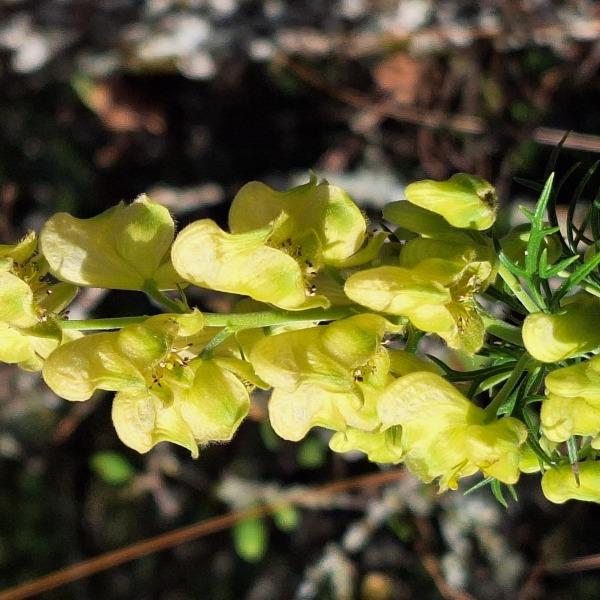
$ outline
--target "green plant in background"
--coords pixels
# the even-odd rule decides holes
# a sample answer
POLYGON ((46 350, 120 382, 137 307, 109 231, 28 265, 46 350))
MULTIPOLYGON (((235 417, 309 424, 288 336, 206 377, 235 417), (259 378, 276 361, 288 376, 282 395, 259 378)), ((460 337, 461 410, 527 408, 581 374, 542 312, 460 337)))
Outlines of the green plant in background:
MULTIPOLYGON (((527 221, 502 234, 494 228, 498 205, 493 187, 479 177, 458 173, 445 182, 423 181, 409 185, 406 200, 392 203, 383 210, 384 223, 378 233, 372 233, 363 214, 344 190, 312 177, 309 183, 281 194, 256 181, 241 188, 231 205, 228 232, 209 219, 193 222, 176 235, 174 222, 166 209, 144 196, 85 221, 60 213, 48 220, 38 239, 32 233, 15 246, 1 247, 1 359, 41 371, 48 387, 67 400, 87 400, 97 389, 115 391, 112 416, 117 433, 125 444, 142 453, 164 440, 186 447, 196 457, 202 444, 229 440, 247 414, 255 389, 271 390, 269 416, 277 436, 300 442, 314 426, 331 430, 330 448, 336 452, 361 451, 376 463, 402 463, 424 482, 438 481, 440 491, 457 488, 460 479, 478 473, 503 504, 505 487, 513 495, 521 473, 541 473, 542 492, 554 503, 572 498, 600 502, 600 367, 594 354, 600 351, 600 201, 593 202, 580 225, 575 224, 573 203, 561 230, 554 207, 558 186, 550 175, 542 186, 529 182, 541 195, 534 210, 521 209, 527 221), (163 314, 75 321, 66 319, 64 311, 78 285, 143 291, 166 310, 163 314), (190 305, 183 289, 191 284, 244 297, 231 314, 202 313, 190 305), (471 364, 472 370, 456 370, 448 365, 471 364)), ((265 527, 259 519, 236 528, 236 546, 250 561, 261 555, 263 546, 249 547, 246 534, 265 527)), ((129 475, 111 458, 99 457, 93 467, 117 483, 129 475)), ((593 168, 577 189, 572 203, 578 202, 593 168)))

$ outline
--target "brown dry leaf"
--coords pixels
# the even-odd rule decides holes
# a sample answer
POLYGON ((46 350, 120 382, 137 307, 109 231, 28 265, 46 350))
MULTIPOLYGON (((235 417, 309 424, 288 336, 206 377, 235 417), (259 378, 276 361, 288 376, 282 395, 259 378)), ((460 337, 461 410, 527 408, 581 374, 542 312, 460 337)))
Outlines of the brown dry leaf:
POLYGON ((166 119, 160 110, 152 106, 145 100, 137 95, 134 91, 117 80, 93 81, 79 90, 80 95, 87 106, 96 113, 108 129, 120 133, 144 130, 155 135, 163 133, 166 128, 166 119))
POLYGON ((387 58, 375 66, 373 73, 374 78, 378 86, 400 104, 413 104, 415 100, 424 65, 422 61, 414 58, 404 52, 398 52, 387 58))

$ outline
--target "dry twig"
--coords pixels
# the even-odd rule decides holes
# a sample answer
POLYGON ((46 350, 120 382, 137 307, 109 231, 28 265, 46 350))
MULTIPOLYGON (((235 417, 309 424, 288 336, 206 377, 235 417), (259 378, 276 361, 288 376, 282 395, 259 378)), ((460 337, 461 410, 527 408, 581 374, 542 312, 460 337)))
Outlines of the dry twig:
POLYGON ((94 574, 168 548, 224 530, 243 520, 269 515, 279 508, 296 502, 307 497, 329 495, 352 489, 367 487, 371 489, 397 480, 405 475, 403 468, 375 473, 334 482, 318 487, 290 494, 285 494, 269 503, 209 519, 138 542, 131 545, 64 568, 37 579, 0 592, 0 600, 19 600, 40 594, 94 574))

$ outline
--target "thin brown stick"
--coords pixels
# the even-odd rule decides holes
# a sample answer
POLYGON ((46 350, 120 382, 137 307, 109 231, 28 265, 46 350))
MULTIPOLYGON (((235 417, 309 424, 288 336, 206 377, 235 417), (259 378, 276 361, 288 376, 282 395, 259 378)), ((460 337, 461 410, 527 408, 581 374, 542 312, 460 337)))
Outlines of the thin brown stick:
POLYGON ((451 587, 444 577, 438 560, 434 554, 430 551, 430 542, 433 536, 432 527, 428 521, 417 516, 414 521, 420 537, 415 546, 416 551, 423 567, 427 571, 435 585, 440 595, 446 600, 475 600, 468 592, 455 590, 451 587))
POLYGON ((331 495, 354 488, 368 487, 373 488, 401 479, 406 472, 402 469, 395 469, 390 471, 379 472, 342 480, 311 489, 283 495, 272 502, 201 521, 195 524, 162 534, 72 565, 39 578, 0 592, 0 600, 21 600, 53 589, 156 552, 227 529, 239 521, 268 515, 281 506, 292 504, 311 496, 331 495))
MULTIPOLYGON (((364 110, 368 110, 379 117, 385 117, 431 129, 444 129, 472 135, 480 135, 490 132, 489 125, 482 117, 465 114, 448 114, 441 111, 433 111, 410 106, 400 105, 391 100, 379 101, 373 100, 370 96, 352 89, 333 86, 315 70, 281 53, 277 58, 279 63, 286 66, 297 76, 307 84, 346 104, 364 110)), ((562 147, 596 153, 600 153, 600 136, 576 132, 571 132, 562 147)), ((532 139, 543 145, 556 146, 564 135, 564 131, 547 127, 536 127, 531 134, 532 139)))
POLYGON ((572 573, 592 570, 600 568, 600 554, 594 554, 569 560, 559 565, 546 567, 546 571, 553 574, 568 573, 572 573))

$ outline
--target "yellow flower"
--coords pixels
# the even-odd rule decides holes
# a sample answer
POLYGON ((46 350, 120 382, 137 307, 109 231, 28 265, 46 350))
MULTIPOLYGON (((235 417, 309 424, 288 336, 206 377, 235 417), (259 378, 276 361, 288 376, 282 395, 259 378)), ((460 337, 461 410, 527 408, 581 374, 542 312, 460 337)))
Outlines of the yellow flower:
POLYGON ((560 361, 595 350, 600 346, 600 329, 597 325, 600 321, 600 301, 589 294, 582 292, 565 300, 562 311, 556 314, 534 313, 527 316, 523 324, 522 333, 525 346, 528 352, 537 360, 548 363, 560 361))
POLYGON ((50 388, 65 399, 77 401, 86 400, 98 389, 116 391, 112 412, 114 426, 122 442, 139 452, 146 452, 161 441, 169 441, 188 448, 194 457, 198 455, 198 444, 229 440, 247 413, 249 406, 248 390, 236 373, 242 370, 235 359, 198 359, 190 349, 207 337, 202 336, 203 316, 197 311, 186 315, 164 314, 151 317, 140 324, 128 326, 119 331, 93 334, 63 345, 51 354, 44 365, 43 376, 50 388))
POLYGON ((385 464, 397 464, 401 462, 403 458, 403 450, 400 442, 401 434, 401 427, 392 427, 384 431, 367 432, 354 428, 350 427, 342 431, 335 432, 329 443, 330 449, 336 452, 340 452, 359 451, 365 453, 370 461, 385 464))
POLYGON ((188 281, 202 287, 249 296, 254 299, 288 310, 302 310, 315 307, 329 307, 330 301, 319 288, 323 282, 317 277, 325 265, 340 266, 355 265, 375 257, 385 236, 379 236, 361 249, 366 237, 366 222, 360 211, 345 192, 338 187, 314 181, 286 192, 277 192, 258 182, 249 183, 240 190, 233 202, 229 216, 230 232, 223 231, 213 220, 205 219, 192 223, 178 235, 172 250, 173 263, 179 274, 188 281))
POLYGON ((490 183, 479 177, 463 173, 457 173, 445 181, 422 180, 408 185, 405 192, 409 202, 440 215, 454 227, 481 230, 489 229, 495 221, 497 208, 497 197, 494 188, 490 183))
POLYGON ((518 480, 521 448, 527 437, 527 431, 524 425, 516 419, 509 417, 487 423, 485 411, 468 401, 455 387, 438 375, 430 372, 414 372, 393 381, 381 394, 378 401, 378 412, 384 427, 400 426, 402 433, 400 440, 406 466, 423 481, 428 482, 439 478, 440 491, 457 487, 459 479, 481 470, 484 475, 493 477, 505 483, 512 484, 518 480))
POLYGON ((563 465, 550 469, 543 474, 541 483, 544 496, 552 502, 561 504, 571 499, 600 503, 600 461, 587 460, 578 464, 578 480, 570 465, 563 465))
POLYGON ((311 427, 320 426, 342 432, 350 427, 370 432, 381 425, 376 413, 376 403, 379 391, 390 381, 388 352, 381 345, 382 337, 390 325, 383 317, 364 314, 338 321, 325 326, 286 332, 259 340, 251 349, 250 361, 259 377, 274 388, 269 403, 269 414, 274 430, 285 439, 296 441, 304 437, 311 427))
POLYGON ((553 371, 545 379, 547 398, 543 401, 541 411, 541 422, 542 430, 547 438, 555 442, 562 442, 568 440, 572 435, 597 436, 600 432, 600 355, 589 360, 553 371))
POLYGON ((84 286, 129 290, 141 290, 151 281, 160 289, 175 289, 182 280, 174 271, 170 259, 170 247, 174 237, 174 222, 169 212, 165 207, 153 202, 146 195, 142 195, 129 205, 121 203, 90 219, 78 219, 66 213, 57 213, 46 222, 41 234, 41 249, 49 264, 51 273, 61 280, 84 286))
POLYGON ((319 243, 315 233, 309 233, 302 238, 293 240, 289 236, 281 239, 280 231, 286 228, 284 218, 268 226, 245 233, 231 234, 224 231, 210 219, 197 221, 182 230, 175 241, 172 252, 173 264, 183 278, 199 286, 226 292, 247 295, 256 300, 269 303, 288 310, 302 310, 315 307, 329 307, 329 302, 326 297, 315 293, 312 282, 313 271, 320 267, 319 258, 319 243), (287 252, 289 246, 291 254, 287 252))
MULTIPOLYGON (((522 450, 522 451, 519 463, 519 470, 523 473, 535 473, 543 470, 545 463, 541 463, 539 456, 535 452, 530 445, 525 445, 522 450)), ((556 443, 549 440, 549 439, 542 435, 538 440, 539 445, 548 455, 552 455, 557 445, 556 443)))
POLYGON ((344 293, 355 302, 376 311, 405 316, 420 330, 439 334, 450 346, 471 353, 476 352, 484 342, 484 326, 475 304, 474 295, 488 286, 494 275, 494 267, 489 257, 482 257, 480 249, 474 246, 425 238, 417 238, 408 242, 400 253, 400 266, 384 266, 360 271, 351 275, 346 281, 344 293))
POLYGON ((35 233, 31 232, 17 244, 13 246, 0 246, 0 361, 8 363, 16 363, 23 369, 33 371, 41 369, 44 360, 58 345, 77 334, 63 334, 55 319, 75 297, 77 290, 74 286, 64 283, 52 284, 47 277, 47 264, 37 249, 37 241, 35 233))
POLYGON ((340 263, 356 253, 362 247, 366 234, 366 222, 358 207, 344 190, 336 186, 312 178, 310 182, 284 192, 278 192, 263 183, 255 181, 245 184, 236 195, 229 210, 229 227, 232 234, 246 233, 256 229, 260 229, 275 221, 282 213, 288 216, 293 225, 294 231, 299 233, 313 231, 318 239, 321 250, 321 259, 326 264, 340 263))

